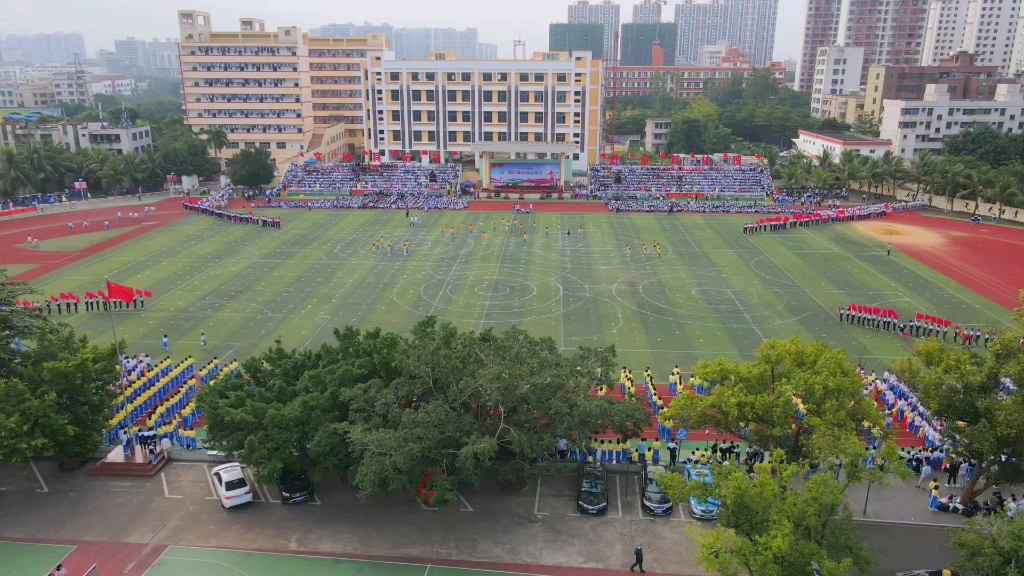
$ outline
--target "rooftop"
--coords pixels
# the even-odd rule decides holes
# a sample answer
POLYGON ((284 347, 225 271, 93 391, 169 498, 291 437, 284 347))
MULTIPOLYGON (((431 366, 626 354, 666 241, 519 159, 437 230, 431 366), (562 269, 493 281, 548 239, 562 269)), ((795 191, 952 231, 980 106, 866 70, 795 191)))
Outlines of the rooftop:
POLYGON ((843 142, 875 142, 889 144, 889 141, 871 136, 859 134, 853 132, 847 131, 815 130, 799 130, 800 133, 806 134, 843 142))

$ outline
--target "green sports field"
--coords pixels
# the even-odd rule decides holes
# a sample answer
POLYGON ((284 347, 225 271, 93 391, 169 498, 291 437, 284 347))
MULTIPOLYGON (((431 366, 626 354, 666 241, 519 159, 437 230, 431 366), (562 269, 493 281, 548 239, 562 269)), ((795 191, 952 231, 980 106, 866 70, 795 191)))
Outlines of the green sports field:
MULTIPOLYGON (((1004 326, 1006 310, 903 255, 885 256, 885 246, 845 224, 750 236, 741 235, 742 217, 684 215, 542 214, 522 218, 529 236, 525 246, 521 234, 506 235, 499 225, 507 213, 455 212, 419 213, 421 226, 412 229, 399 211, 284 211, 282 231, 226 223, 195 215, 73 264, 32 282, 43 294, 100 289, 105 278, 155 293, 144 309, 116 313, 117 336, 129 339, 132 350, 161 356, 160 337, 169 335, 172 358, 243 358, 282 339, 287 347, 311 347, 332 338, 331 329, 349 324, 403 331, 430 313, 470 331, 515 325, 556 339, 565 348, 616 343, 622 363, 641 370, 647 365, 663 376, 675 363, 685 368, 698 359, 747 356, 765 338, 798 336, 842 347, 868 368, 880 368, 909 349, 909 339, 837 322, 836 306, 856 303, 895 308, 906 316, 922 311, 971 326, 1004 326), (371 254, 371 244, 382 236, 397 245, 393 255, 371 254), (488 240, 468 233, 468 225, 485 222, 488 240), (440 225, 456 227, 455 237, 439 232, 440 225), (203 351, 198 344, 203 330, 211 343, 203 351), (411 254, 403 257, 399 244, 411 241, 411 254), (651 250, 646 261, 640 256, 643 243, 651 250), (653 244, 662 245, 662 259, 654 255, 653 244), (625 245, 632 246, 632 259, 626 259, 625 245)), ((99 340, 111 338, 110 314, 82 314, 71 318, 70 323, 99 340)))

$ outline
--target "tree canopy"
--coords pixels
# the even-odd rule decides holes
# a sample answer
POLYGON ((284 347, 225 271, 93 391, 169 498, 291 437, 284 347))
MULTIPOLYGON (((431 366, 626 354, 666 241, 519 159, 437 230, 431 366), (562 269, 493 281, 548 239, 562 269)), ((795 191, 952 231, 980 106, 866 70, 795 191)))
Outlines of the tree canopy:
POLYGON ((990 516, 977 516, 964 522, 963 527, 954 532, 951 544, 960 554, 960 559, 954 562, 954 567, 965 576, 1024 576, 1024 548, 1021 544, 1024 540, 1024 523, 1018 513, 1018 517, 1010 517, 1004 514, 998 514, 990 516))
POLYGON ((288 465, 312 466, 318 476, 330 472, 344 473, 365 499, 416 486, 428 471, 440 471, 446 480, 437 498, 454 498, 451 488, 459 482, 477 483, 489 475, 507 483, 519 483, 536 468, 538 461, 552 453, 559 438, 572 438, 575 431, 612 431, 621 436, 636 436, 649 420, 649 413, 635 402, 598 401, 589 394, 614 367, 615 348, 587 349, 565 356, 551 338, 535 338, 514 326, 504 331, 462 332, 429 316, 415 325, 408 337, 376 329, 365 332, 349 327, 334 332, 335 342, 313 350, 285 350, 279 345, 243 363, 244 377, 229 378, 200 392, 199 403, 206 412, 211 439, 231 451, 241 451, 243 459, 258 468, 261 478, 273 479, 288 465))
POLYGON ((264 148, 242 149, 227 160, 228 176, 234 185, 250 188, 260 188, 272 182, 276 168, 269 150, 264 148))

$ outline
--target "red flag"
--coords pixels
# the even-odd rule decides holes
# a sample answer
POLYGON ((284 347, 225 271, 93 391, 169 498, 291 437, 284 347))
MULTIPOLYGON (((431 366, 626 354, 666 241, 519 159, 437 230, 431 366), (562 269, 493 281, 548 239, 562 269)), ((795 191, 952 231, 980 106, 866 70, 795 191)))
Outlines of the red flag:
POLYGON ((881 313, 881 309, 879 308, 874 308, 872 313, 877 315, 881 313))
POLYGON ((143 291, 143 297, 146 298, 152 298, 152 293, 149 291, 143 291))
POLYGON ((86 298, 96 298, 97 296, 96 294, 92 292, 86 291, 84 294, 86 298))
POLYGON ((924 314, 920 313, 916 313, 915 318, 915 320, 921 320, 924 316, 924 314))
POLYGON ((97 293, 100 298, 104 301, 108 301, 111 299, 101 290, 97 290, 97 293))
POLYGON ((74 294, 69 292, 68 294, 67 292, 67 299, 70 301, 77 303, 79 302, 79 297, 78 297, 74 294))
POLYGON ((126 286, 114 283, 108 280, 107 283, 107 289, 110 299, 119 300, 126 302, 131 302, 135 296, 134 289, 126 286))
POLYGON ((51 301, 55 303, 59 302, 59 299, 55 296, 51 295, 50 298, 51 301))
MULTIPOLYGON (((141 296, 143 295, 143 291, 140 289, 135 289, 135 295, 137 296, 141 296)), ((250 210, 250 214, 251 216, 251 212, 250 210)))
POLYGON ((63 292, 60 292, 59 295, 59 299, 62 300, 67 300, 69 299, 67 294, 63 292))
POLYGON ((22 300, 21 302, 22 306, 27 307, 32 307, 32 303, 30 301, 26 300, 22 300))

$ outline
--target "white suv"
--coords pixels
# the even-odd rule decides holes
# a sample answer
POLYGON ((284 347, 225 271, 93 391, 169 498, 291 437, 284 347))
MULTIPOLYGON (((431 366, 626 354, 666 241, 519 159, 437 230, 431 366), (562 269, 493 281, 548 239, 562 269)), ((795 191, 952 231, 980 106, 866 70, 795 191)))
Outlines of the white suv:
POLYGON ((214 486, 222 506, 228 508, 253 501, 252 487, 243 472, 241 465, 237 463, 228 463, 215 467, 211 474, 214 486))

